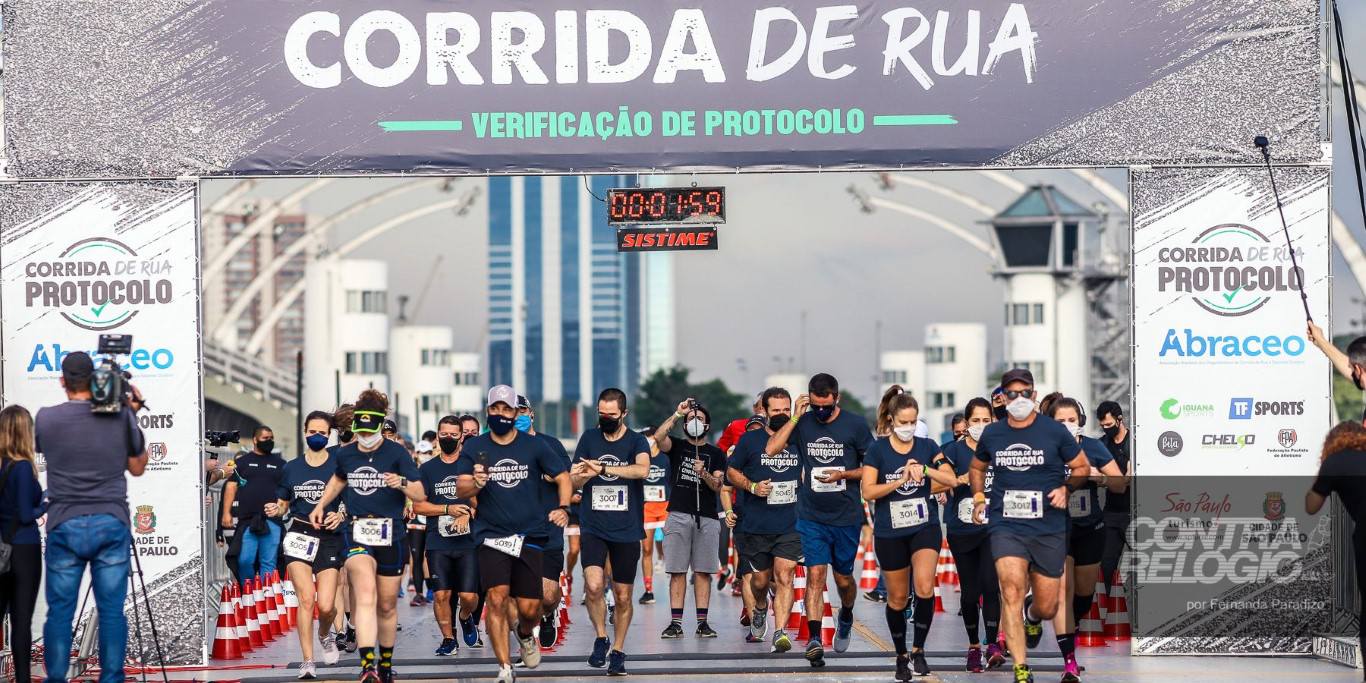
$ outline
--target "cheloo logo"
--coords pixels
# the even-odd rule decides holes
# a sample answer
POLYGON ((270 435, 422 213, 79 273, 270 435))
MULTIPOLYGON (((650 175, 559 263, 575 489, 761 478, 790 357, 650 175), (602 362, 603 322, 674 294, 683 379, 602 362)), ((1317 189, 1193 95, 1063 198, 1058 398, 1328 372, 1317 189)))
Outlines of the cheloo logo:
POLYGON ((1213 335, 1197 334, 1188 327, 1180 333, 1175 329, 1168 329, 1159 352, 1159 357, 1221 358, 1300 356, 1304 352, 1306 343, 1303 337, 1296 335, 1279 336, 1275 335, 1213 335))
POLYGON ((1296 290, 1296 276, 1303 277, 1302 271, 1296 272, 1286 247, 1274 247, 1268 237, 1248 226, 1239 224, 1221 224, 1205 230, 1187 247, 1165 247, 1158 250, 1158 290, 1188 293, 1196 304, 1207 311, 1221 316, 1232 317, 1247 315, 1263 307, 1274 294, 1296 290))
POLYGON ((122 326, 136 316, 140 307, 172 303, 172 282, 165 277, 171 270, 170 261, 165 259, 141 259, 131 247, 111 238, 91 238, 74 243, 52 261, 32 261, 25 265, 25 301, 29 308, 57 310, 68 321, 81 328, 94 331, 106 331, 122 326))

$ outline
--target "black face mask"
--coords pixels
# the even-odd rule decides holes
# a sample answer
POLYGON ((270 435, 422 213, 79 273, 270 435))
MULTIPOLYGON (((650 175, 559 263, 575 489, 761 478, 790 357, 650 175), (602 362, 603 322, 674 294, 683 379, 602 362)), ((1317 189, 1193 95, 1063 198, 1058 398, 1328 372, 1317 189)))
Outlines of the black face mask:
POLYGON ((489 415, 487 421, 488 426, 490 431, 496 435, 501 436, 505 435, 514 429, 514 419, 498 415, 489 415))
POLYGON ((1359 369, 1359 366, 1353 365, 1352 368, 1352 374, 1351 378, 1354 385, 1360 390, 1366 390, 1366 386, 1363 386, 1362 377, 1361 378, 1362 373, 1359 369))
POLYGON ((615 417, 599 416, 598 424, 604 434, 613 434, 619 430, 622 422, 621 418, 615 417))
POLYGON ((771 416, 768 420, 768 428, 773 431, 779 431, 782 427, 785 424, 790 420, 789 416, 781 414, 771 416))
POLYGON ((1115 424, 1109 427, 1102 427, 1103 431, 1106 438, 1113 439, 1119 434, 1120 429, 1120 425, 1117 421, 1115 424))
POLYGON ((454 454, 458 448, 460 443, 459 439, 455 437, 442 437, 438 439, 440 450, 447 455, 454 454))
POLYGON ((836 407, 834 403, 827 406, 812 406, 811 411, 815 416, 818 421, 823 423, 829 421, 833 415, 836 407))
POLYGON ((271 438, 258 442, 257 449, 261 454, 269 454, 273 452, 275 445, 274 441, 271 438))
POLYGON ((1007 419, 1008 415, 1008 410, 1003 406, 998 406, 993 408, 993 412, 995 417, 997 421, 1002 421, 1007 419))
POLYGON ((354 437, 354 433, 350 430, 343 430, 338 433, 339 443, 348 443, 352 441, 354 437))

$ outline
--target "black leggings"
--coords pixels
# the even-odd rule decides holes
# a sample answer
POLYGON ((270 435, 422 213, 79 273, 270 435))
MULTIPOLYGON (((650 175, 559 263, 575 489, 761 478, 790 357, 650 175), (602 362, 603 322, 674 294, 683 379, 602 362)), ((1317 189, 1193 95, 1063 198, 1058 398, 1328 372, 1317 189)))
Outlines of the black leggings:
POLYGON ((962 618, 971 646, 980 644, 978 632, 979 616, 979 599, 981 603, 981 617, 985 621, 986 639, 988 643, 994 643, 998 632, 1000 617, 999 583, 987 532, 963 536, 949 535, 948 542, 960 577, 962 618))
POLYGON ((1101 563, 1101 578, 1108 591, 1111 586, 1122 555, 1127 546, 1127 531, 1130 524, 1130 515, 1126 512, 1118 513, 1106 512, 1104 516, 1105 534, 1105 543, 1101 563))
POLYGON ((0 615, 9 614, 11 626, 11 648, 15 669, 15 683, 30 683, 32 639, 32 620, 42 572, 42 558, 40 544, 14 544, 10 571, 0 576, 0 615))
POLYGON ((423 564, 425 556, 425 545, 426 529, 408 529, 409 546, 412 566, 411 571, 412 584, 416 590, 417 595, 424 595, 426 590, 423 564))

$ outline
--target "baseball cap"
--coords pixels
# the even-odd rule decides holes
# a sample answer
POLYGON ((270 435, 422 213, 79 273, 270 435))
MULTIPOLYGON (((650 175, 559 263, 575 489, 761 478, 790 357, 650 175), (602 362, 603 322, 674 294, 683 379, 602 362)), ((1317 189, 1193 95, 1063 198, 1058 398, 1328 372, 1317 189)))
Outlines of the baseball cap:
POLYGON ((398 431, 396 422, 391 419, 386 419, 383 423, 382 432, 396 432, 398 431))
POLYGON ((416 443, 415 450, 416 452, 425 454, 433 451, 432 445, 429 442, 420 440, 416 443))
POLYGON ((516 408, 521 409, 525 408, 530 409, 531 407, 529 400, 525 396, 518 394, 516 398, 517 402, 516 404, 516 408))
POLYGON ((94 367, 92 359, 86 352, 78 351, 67 354, 63 359, 61 365, 63 378, 69 383, 73 381, 83 382, 89 379, 93 374, 94 367))
POLYGON ((1001 387, 1003 388, 1013 382, 1021 381, 1033 387, 1034 379, 1031 372, 1027 369, 1021 368, 1014 368, 1007 371, 1002 375, 1001 382, 1001 387))
POLYGON ((514 408, 518 405, 516 392, 511 386, 505 385, 496 385, 489 390, 487 397, 486 406, 490 407, 500 402, 514 408))

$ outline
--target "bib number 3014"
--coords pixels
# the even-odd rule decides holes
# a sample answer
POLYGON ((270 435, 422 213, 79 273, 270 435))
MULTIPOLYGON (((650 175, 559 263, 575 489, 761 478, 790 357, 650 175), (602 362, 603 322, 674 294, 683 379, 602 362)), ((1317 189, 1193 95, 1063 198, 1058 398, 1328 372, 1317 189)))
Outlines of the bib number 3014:
POLYGON ((912 527, 920 525, 928 521, 928 509, 927 500, 922 498, 892 501, 889 506, 890 517, 893 528, 899 529, 912 527))

